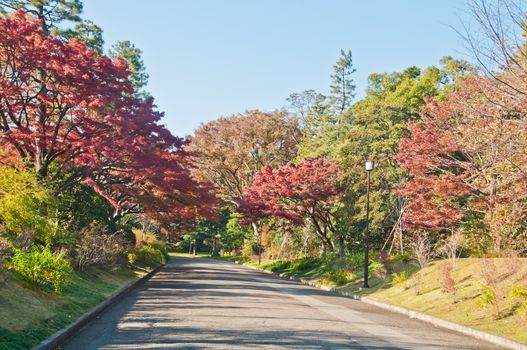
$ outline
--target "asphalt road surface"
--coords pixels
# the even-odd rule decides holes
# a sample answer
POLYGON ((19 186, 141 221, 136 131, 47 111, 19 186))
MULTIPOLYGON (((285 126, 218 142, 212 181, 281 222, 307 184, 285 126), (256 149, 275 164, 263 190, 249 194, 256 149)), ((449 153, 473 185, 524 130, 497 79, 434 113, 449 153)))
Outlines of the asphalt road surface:
POLYGON ((451 332, 347 298, 332 295, 317 289, 267 275, 246 267, 209 259, 177 257, 147 282, 101 314, 72 338, 63 348, 72 350, 91 349, 266 349, 494 349, 498 347, 455 333, 451 332))

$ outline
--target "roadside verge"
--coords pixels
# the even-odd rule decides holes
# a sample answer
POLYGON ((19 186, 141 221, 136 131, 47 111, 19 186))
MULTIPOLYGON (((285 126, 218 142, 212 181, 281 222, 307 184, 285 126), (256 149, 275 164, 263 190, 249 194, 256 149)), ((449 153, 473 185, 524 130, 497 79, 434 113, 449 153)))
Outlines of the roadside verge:
POLYGON ((329 286, 324 285, 320 285, 314 282, 305 280, 295 277, 287 276, 283 274, 279 274, 261 268, 246 264, 235 263, 240 265, 282 278, 282 279, 291 280, 338 295, 354 299, 386 310, 392 312, 404 315, 410 318, 414 318, 433 325, 440 328, 446 329, 488 342, 507 349, 520 350, 527 350, 527 345, 502 337, 478 330, 459 324, 445 320, 419 312, 379 301, 370 297, 366 297, 350 292, 343 292, 329 286))
POLYGON ((32 350, 49 350, 56 349, 70 337, 95 318, 107 308, 119 300, 131 291, 149 279, 165 265, 160 265, 137 280, 130 283, 126 286, 112 295, 111 297, 105 300, 83 315, 70 325, 60 330, 49 337, 33 348, 32 350))

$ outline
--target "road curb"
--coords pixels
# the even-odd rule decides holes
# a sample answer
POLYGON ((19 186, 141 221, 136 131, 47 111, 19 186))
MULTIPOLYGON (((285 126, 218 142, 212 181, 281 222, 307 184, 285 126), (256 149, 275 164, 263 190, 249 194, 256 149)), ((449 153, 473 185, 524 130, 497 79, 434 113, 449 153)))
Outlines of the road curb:
POLYGON ((527 345, 508 339, 452 322, 448 321, 416 311, 386 303, 367 297, 362 296, 351 292, 343 292, 331 287, 325 285, 321 285, 311 281, 308 281, 298 278, 275 273, 258 267, 234 262, 237 264, 285 279, 290 280, 314 287, 331 293, 350 298, 396 313, 404 315, 410 318, 417 319, 428 323, 440 328, 447 329, 453 331, 497 345, 507 349, 518 350, 527 350, 527 345))
POLYGON ((46 339, 36 346, 31 349, 33 350, 52 350, 57 348, 65 342, 69 338, 101 313, 107 308, 119 300, 125 295, 149 279, 164 266, 164 264, 157 267, 139 279, 130 283, 107 299, 103 301, 89 311, 84 314, 73 323, 58 331, 46 339))

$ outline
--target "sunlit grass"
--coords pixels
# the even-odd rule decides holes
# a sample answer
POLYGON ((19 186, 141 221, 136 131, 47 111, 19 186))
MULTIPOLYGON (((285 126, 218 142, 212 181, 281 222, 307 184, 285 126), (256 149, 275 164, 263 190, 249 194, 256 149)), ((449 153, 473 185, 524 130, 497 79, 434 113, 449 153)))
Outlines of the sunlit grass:
POLYGON ((57 295, 42 291, 27 284, 17 279, 13 273, 2 272, 3 282, 0 283, 0 349, 10 350, 31 348, 50 335, 76 320, 80 316, 110 296, 123 287, 146 273, 146 271, 123 269, 109 271, 97 268, 92 268, 81 274, 72 274, 71 283, 63 288, 63 295, 57 295))

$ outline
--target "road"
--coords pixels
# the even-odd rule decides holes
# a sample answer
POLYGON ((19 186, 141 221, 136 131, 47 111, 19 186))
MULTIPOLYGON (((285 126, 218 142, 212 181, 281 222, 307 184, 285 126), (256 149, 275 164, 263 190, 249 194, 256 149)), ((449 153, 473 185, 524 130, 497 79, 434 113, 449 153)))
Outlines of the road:
POLYGON ((497 349, 492 345, 445 330, 347 298, 337 296, 306 286, 267 275, 246 267, 209 259, 177 257, 143 285, 104 312, 78 333, 63 348, 68 350, 93 349, 259 349, 491 349, 497 349))

